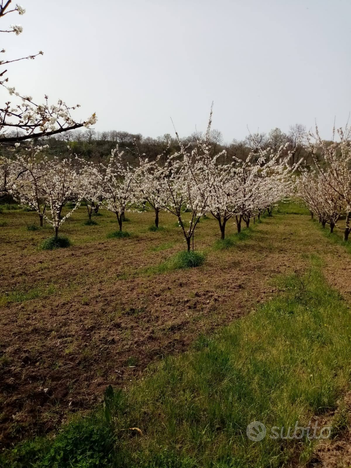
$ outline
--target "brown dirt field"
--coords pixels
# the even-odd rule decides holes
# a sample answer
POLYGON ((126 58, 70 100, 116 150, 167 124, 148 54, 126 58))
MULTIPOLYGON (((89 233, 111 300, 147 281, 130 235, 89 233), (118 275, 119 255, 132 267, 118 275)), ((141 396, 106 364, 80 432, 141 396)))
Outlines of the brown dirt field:
MULTIPOLYGON (((340 432, 330 439, 324 440, 317 445, 312 458, 307 466, 309 468, 349 468, 351 465, 351 393, 347 393, 339 403, 344 409, 345 413, 347 416, 347 427, 343 428, 340 432)), ((333 420, 337 417, 338 409, 324 417, 320 424, 321 427, 333 426, 333 420)))
MULTIPOLYGON (((71 248, 58 251, 38 251, 36 246, 50 231, 28 232, 22 228, 22 216, 33 217, 32 213, 8 214, 9 226, 0 230, 0 302, 0 446, 6 447, 24 438, 47 433, 55 429, 73 413, 90 409, 100 400, 107 385, 125 386, 139 377, 147 365, 166 355, 185 351, 199 335, 213 332, 220 327, 248 313, 259 303, 266 300, 278 291, 271 280, 278 275, 304 270, 308 264, 308 255, 314 253, 327 260, 326 273, 332 284, 342 289, 332 273, 334 268, 345 267, 345 286, 348 270, 345 260, 347 254, 341 246, 331 244, 304 215, 277 215, 254 227, 253 235, 225 251, 214 250, 213 245, 218 235, 218 228, 214 220, 207 220, 200 223, 196 246, 207 253, 206 264, 195 269, 171 271, 164 273, 147 273, 145 268, 159 264, 183 248, 182 236, 171 217, 163 214, 166 230, 151 234, 147 229, 152 219, 152 213, 131 214, 126 227, 134 236, 127 239, 106 239, 106 232, 111 231, 113 218, 106 215, 99 221, 100 226, 89 232, 89 227, 79 225, 79 221, 67 223, 63 230, 75 242, 71 248)), ((84 220, 84 211, 78 214, 84 220)))

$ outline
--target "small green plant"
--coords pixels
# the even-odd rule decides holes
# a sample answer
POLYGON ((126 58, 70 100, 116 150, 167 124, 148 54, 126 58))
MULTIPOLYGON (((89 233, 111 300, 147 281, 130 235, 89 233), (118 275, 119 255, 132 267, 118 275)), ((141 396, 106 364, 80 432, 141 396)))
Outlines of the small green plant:
POLYGON ((341 436, 348 430, 349 426, 349 417, 347 409, 345 406, 341 406, 336 413, 333 419, 332 423, 332 427, 331 436, 333 439, 337 438, 341 436))
POLYGON ((234 245, 234 241, 233 240, 229 238, 224 238, 226 239, 220 239, 216 241, 215 245, 215 249, 218 250, 224 250, 229 248, 233 246, 234 245))
POLYGON ((91 219, 89 220, 90 219, 86 220, 83 224, 86 226, 94 226, 99 224, 95 221, 91 219))
POLYGON ((240 233, 237 233, 234 235, 235 239, 242 241, 248 239, 252 234, 252 229, 251 227, 243 229, 240 233))
POLYGON ((59 248, 66 248, 70 246, 71 244, 70 240, 66 237, 52 237, 48 239, 47 239, 42 243, 41 248, 43 250, 51 250, 59 248))
POLYGON ((134 356, 129 356, 125 363, 125 365, 128 367, 134 367, 138 365, 138 358, 134 356))
POLYGON ((129 238, 131 234, 125 231, 115 231, 113 232, 108 234, 107 237, 108 238, 129 238))
POLYGON ((151 226, 150 225, 148 229, 150 232, 154 232, 163 231, 164 229, 164 227, 159 226, 158 228, 156 225, 152 225, 151 226))
POLYGON ((35 231, 39 230, 39 227, 35 224, 31 224, 27 225, 27 230, 30 231, 35 231))
POLYGON ((49 447, 51 443, 46 439, 41 438, 37 438, 31 441, 26 441, 19 444, 10 452, 8 454, 5 452, 2 457, 0 453, 0 466, 5 466, 9 468, 15 468, 36 467, 40 468, 44 466, 43 462, 43 458, 49 447))
POLYGON ((66 467, 70 466, 80 468, 107 467, 112 466, 112 460, 114 448, 113 432, 109 425, 105 426, 98 419, 91 417, 72 424, 66 428, 55 440, 51 448, 44 459, 43 466, 57 466, 66 467))
MULTIPOLYGON (((143 271, 147 274, 160 274, 165 273, 172 270, 190 268, 199 266, 204 263, 205 257, 202 253, 194 251, 182 251, 177 254, 173 257, 162 263, 156 266, 148 267, 143 271)), ((154 249, 154 251, 165 250, 163 249, 154 249)))
POLYGON ((202 253, 194 251, 183 251, 178 253, 174 259, 174 268, 178 269, 179 268, 186 268, 197 267, 203 264, 205 259, 205 257, 202 253))

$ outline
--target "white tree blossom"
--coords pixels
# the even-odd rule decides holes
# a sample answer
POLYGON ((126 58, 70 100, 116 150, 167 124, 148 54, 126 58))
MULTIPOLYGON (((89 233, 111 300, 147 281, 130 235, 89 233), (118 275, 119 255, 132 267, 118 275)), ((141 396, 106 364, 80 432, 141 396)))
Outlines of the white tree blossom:
POLYGON ((351 133, 350 129, 347 125, 345 128, 333 129, 333 140, 328 142, 322 139, 317 126, 314 134, 309 134, 308 143, 308 148, 313 158, 314 164, 310 171, 305 170, 298 181, 298 192, 312 213, 316 214, 324 227, 327 222, 332 230, 339 219, 341 215, 345 215, 346 223, 345 221, 344 240, 348 240, 351 229, 351 146, 350 137, 351 133))
MULTIPOLYGON (((15 103, 8 99, 0 108, 0 143, 13 143, 35 138, 53 135, 79 128, 84 126, 88 127, 95 124, 97 119, 95 113, 89 118, 81 122, 77 122, 72 116, 72 111, 76 109, 80 105, 69 106, 60 98, 56 104, 50 104, 47 95, 42 105, 35 102, 32 97, 19 92, 13 87, 8 85, 7 68, 0 70, 0 85, 8 91, 9 95, 15 97, 15 103)), ((25 9, 18 4, 11 10, 11 0, 0 0, 0 19, 8 14, 16 12, 21 15, 25 14, 25 9)), ((22 60, 34 59, 39 55, 43 55, 42 50, 36 54, 29 55, 24 57, 10 59, 0 60, 0 67, 22 60)), ((22 26, 18 25, 13 25, 8 29, 0 30, 0 32, 20 34, 23 30, 22 26)), ((0 53, 4 54, 6 50, 1 50, 0 53)))
POLYGON ((82 176, 79 172, 79 167, 83 162, 77 158, 61 159, 57 157, 49 157, 45 155, 45 147, 43 148, 35 148, 33 154, 18 157, 16 163, 21 169, 20 174, 11 189, 15 197, 23 204, 37 211, 40 218, 44 218, 53 228, 57 239, 60 227, 72 214, 80 205, 81 201, 85 196, 85 188, 82 176), (68 201, 73 203, 73 208, 67 208, 68 201), (65 207, 65 214, 62 213, 65 207))
POLYGON ((124 152, 120 152, 117 145, 117 147, 111 151, 111 154, 107 165, 101 164, 102 182, 102 189, 103 207, 116 214, 120 232, 122 232, 123 222, 126 210, 131 207, 132 203, 136 201, 135 190, 135 171, 128 163, 124 163, 123 158, 124 152))

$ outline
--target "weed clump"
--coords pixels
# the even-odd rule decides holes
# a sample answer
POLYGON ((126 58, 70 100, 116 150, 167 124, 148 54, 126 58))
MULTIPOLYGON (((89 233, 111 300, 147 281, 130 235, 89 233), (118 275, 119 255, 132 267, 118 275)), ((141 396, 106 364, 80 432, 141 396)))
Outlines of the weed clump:
POLYGON ((107 236, 107 238, 129 238, 131 234, 125 231, 114 231, 116 232, 109 233, 107 236))
POLYGON ((91 219, 89 221, 89 219, 85 221, 84 224, 86 226, 94 226, 99 224, 95 221, 91 219))
POLYGON ((27 230, 30 231, 35 231, 39 230, 39 227, 35 224, 29 224, 31 225, 27 225, 27 230))
POLYGON ((152 225, 151 226, 150 225, 148 229, 150 232, 154 232, 163 231, 164 229, 164 227, 160 226, 157 227, 156 225, 152 225))
POLYGON ((234 242, 233 240, 229 238, 224 238, 226 239, 220 239, 216 241, 215 245, 215 249, 218 250, 224 250, 234 246, 234 242))
POLYGON ((203 264, 205 260, 205 256, 202 253, 194 251, 183 251, 179 253, 178 253, 174 259, 173 267, 176 269, 188 268, 197 267, 203 264))
POLYGON ((66 248, 70 246, 71 244, 70 240, 66 237, 52 237, 48 239, 47 239, 43 242, 41 246, 42 250, 51 250, 59 248, 66 248))

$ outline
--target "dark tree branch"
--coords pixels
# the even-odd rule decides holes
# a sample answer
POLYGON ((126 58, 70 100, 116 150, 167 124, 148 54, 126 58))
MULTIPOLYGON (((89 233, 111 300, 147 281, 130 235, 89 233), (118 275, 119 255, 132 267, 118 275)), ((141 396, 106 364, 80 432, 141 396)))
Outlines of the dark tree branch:
POLYGON ((26 135, 11 137, 0 137, 0 143, 14 143, 37 138, 48 137, 57 134, 70 131, 73 130, 83 127, 85 125, 82 123, 76 123, 76 124, 72 126, 59 129, 58 129, 54 131, 43 132, 26 135))

